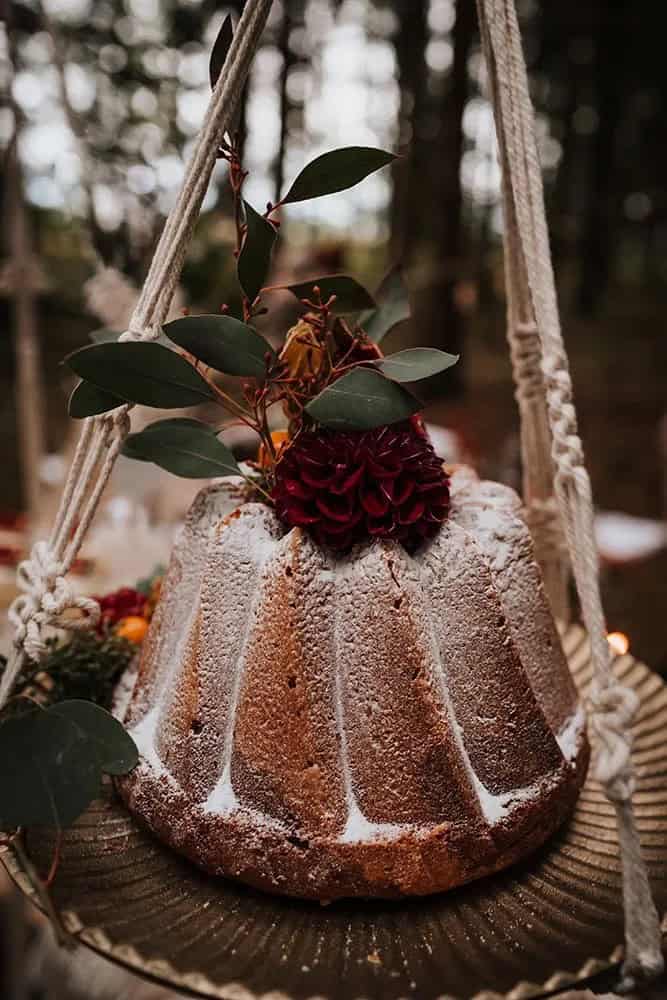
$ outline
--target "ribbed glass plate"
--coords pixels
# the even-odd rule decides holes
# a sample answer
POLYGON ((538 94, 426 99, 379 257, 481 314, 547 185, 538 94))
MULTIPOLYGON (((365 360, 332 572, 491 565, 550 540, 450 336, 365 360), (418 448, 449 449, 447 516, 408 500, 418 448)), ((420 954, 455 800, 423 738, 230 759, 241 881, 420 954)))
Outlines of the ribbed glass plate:
MULTIPOLYGON (((604 969, 621 958, 622 926, 620 874, 613 808, 589 776, 571 821, 544 849, 510 870, 441 896, 400 903, 345 903, 325 907, 270 897, 205 875, 141 830, 119 802, 111 797, 94 805, 66 835, 62 862, 53 891, 57 903, 65 912, 65 923, 81 940, 109 958, 192 995, 237 1000, 313 1000, 403 1000, 530 998, 558 989, 604 969)), ((667 690, 661 679, 628 655, 614 664, 619 677, 638 692, 641 701, 634 753, 639 778, 635 806, 645 854, 661 914, 667 909, 667 690)), ((580 628, 571 628, 563 639, 573 674, 583 691, 590 677, 588 645, 580 628)), ((53 844, 52 834, 32 833, 27 847, 40 870, 48 870, 53 844)), ((18 883, 30 894, 30 889, 12 854, 4 857, 18 883)))

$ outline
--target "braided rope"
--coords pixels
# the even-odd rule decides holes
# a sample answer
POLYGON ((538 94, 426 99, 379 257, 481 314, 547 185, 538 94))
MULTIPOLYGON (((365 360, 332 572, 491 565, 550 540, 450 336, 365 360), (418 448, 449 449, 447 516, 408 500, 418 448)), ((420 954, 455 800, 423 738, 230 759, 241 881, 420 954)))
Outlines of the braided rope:
MULTIPOLYGON (((93 600, 77 596, 65 578, 77 555, 129 430, 129 405, 125 405, 112 412, 85 420, 49 540, 38 542, 18 568, 17 581, 22 593, 10 607, 10 619, 15 628, 14 647, 0 682, 0 709, 5 705, 25 658, 37 659, 45 650, 45 632, 50 628, 74 629, 93 626, 100 611, 93 600)), ((200 137, 187 168, 178 200, 168 217, 127 331, 121 335, 120 340, 148 340, 156 338, 168 312, 199 212, 216 161, 220 137, 231 122, 273 0, 247 0, 225 63, 211 98, 200 137)))
POLYGON ((591 488, 578 431, 567 357, 561 334, 544 207, 543 190, 535 138, 533 114, 515 7, 512 0, 477 0, 482 42, 490 82, 503 172, 509 314, 509 333, 522 418, 526 422, 526 404, 536 399, 535 353, 526 349, 525 341, 532 323, 539 337, 542 384, 542 405, 546 404, 548 439, 526 438, 526 460, 550 469, 581 605, 583 619, 590 637, 594 676, 588 705, 596 776, 616 810, 623 875, 626 948, 623 986, 630 989, 638 979, 653 977, 663 969, 659 918, 652 897, 631 804, 635 782, 631 757, 631 725, 637 706, 636 699, 613 676, 599 589, 598 560, 593 531, 593 506, 591 488))

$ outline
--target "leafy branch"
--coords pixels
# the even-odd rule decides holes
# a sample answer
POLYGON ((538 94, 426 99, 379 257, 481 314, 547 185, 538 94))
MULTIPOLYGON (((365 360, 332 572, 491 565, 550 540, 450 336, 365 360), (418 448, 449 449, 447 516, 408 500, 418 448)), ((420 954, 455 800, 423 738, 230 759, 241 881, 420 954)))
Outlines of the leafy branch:
MULTIPOLYGON (((99 342, 70 354, 66 363, 82 379, 70 399, 70 414, 78 418, 105 412, 124 402, 169 409, 214 403, 224 411, 226 418, 241 422, 259 436, 261 457, 252 476, 241 470, 213 427, 194 419, 162 420, 127 439, 125 455, 155 463, 173 473, 194 478, 233 474, 243 474, 251 488, 270 500, 273 470, 281 455, 270 431, 272 407, 282 408, 292 437, 303 427, 318 423, 326 427, 359 430, 400 421, 421 408, 420 400, 404 385, 432 376, 456 362, 453 356, 430 349, 416 349, 383 358, 379 345, 386 333, 409 316, 408 294, 395 272, 373 296, 349 274, 326 275, 282 286, 267 285, 273 252, 280 232, 280 213, 292 204, 329 195, 350 188, 396 159, 393 153, 368 147, 352 146, 325 152, 304 166, 279 200, 259 212, 243 197, 247 172, 242 163, 239 140, 232 127, 222 139, 217 156, 227 163, 235 226, 235 255, 241 295, 241 318, 230 315, 226 304, 217 315, 187 316, 165 325, 159 342, 131 344, 99 342), (278 354, 256 328, 255 319, 267 311, 262 296, 275 290, 289 291, 300 303, 302 315, 278 354), (240 379, 235 392, 221 386, 221 375, 240 379)), ((214 45, 210 62, 211 87, 215 87, 233 39, 232 21, 226 18, 214 45)))

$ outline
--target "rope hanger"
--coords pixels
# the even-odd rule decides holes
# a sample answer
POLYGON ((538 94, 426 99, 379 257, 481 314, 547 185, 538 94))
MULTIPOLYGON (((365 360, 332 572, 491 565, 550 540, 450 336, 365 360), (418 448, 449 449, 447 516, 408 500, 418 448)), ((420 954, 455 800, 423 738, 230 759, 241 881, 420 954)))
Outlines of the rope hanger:
MULTIPOLYGON (((13 603, 8 614, 15 630, 14 646, 0 684, 0 709, 5 705, 25 658, 39 659, 45 649, 45 634, 49 628, 77 629, 95 626, 100 611, 95 601, 75 595, 65 578, 77 556, 129 429, 128 405, 85 421, 49 539, 35 544, 29 559, 18 565, 17 582, 22 593, 13 603), (70 615, 73 608, 83 613, 83 618, 70 615)), ((204 124, 188 167, 179 196, 167 220, 127 331, 121 335, 121 340, 155 340, 166 317, 217 156, 220 137, 231 122, 271 6, 271 0, 248 0, 232 41, 224 67, 210 101, 204 124)))
POLYGON ((548 497, 526 497, 529 512, 545 513, 560 514, 585 625, 590 639, 594 674, 588 706, 596 776, 616 810, 623 878, 626 948, 624 968, 625 986, 631 988, 636 978, 658 975, 663 967, 660 921, 652 898, 632 806, 635 779, 632 762, 630 726, 638 705, 638 696, 618 683, 613 674, 599 587, 598 560, 594 539, 592 493, 577 426, 568 361, 561 333, 544 206, 543 190, 535 137, 534 119, 514 0, 477 0, 481 37, 493 105, 502 168, 508 308, 508 332, 522 420, 523 464, 534 482, 552 484, 555 503, 548 497))
MULTIPOLYGON (((533 528, 547 586, 558 614, 564 612, 565 579, 558 525, 562 522, 584 620, 590 638, 594 675, 588 708, 594 745, 594 771, 616 809, 623 874, 626 934, 625 985, 631 987, 636 977, 656 975, 663 967, 659 919, 653 903, 632 808, 633 776, 629 727, 637 707, 637 698, 613 677, 599 590, 597 555, 594 542, 592 496, 576 422, 568 363, 561 335, 527 77, 513 0, 477 0, 481 36, 493 104, 502 167, 509 342, 521 418, 527 516, 533 528)), ((78 553, 129 429, 129 405, 85 421, 49 540, 36 543, 29 558, 18 567, 20 594, 9 611, 15 630, 14 648, 0 684, 0 709, 4 706, 25 658, 38 658, 45 650, 45 632, 50 628, 80 628, 95 625, 100 611, 95 601, 75 596, 65 578, 78 553), (83 618, 71 618, 71 608, 83 612, 83 618)), ((220 137, 231 121, 271 6, 271 0, 247 0, 177 201, 168 218, 123 341, 155 339, 167 314, 215 163, 220 137)))

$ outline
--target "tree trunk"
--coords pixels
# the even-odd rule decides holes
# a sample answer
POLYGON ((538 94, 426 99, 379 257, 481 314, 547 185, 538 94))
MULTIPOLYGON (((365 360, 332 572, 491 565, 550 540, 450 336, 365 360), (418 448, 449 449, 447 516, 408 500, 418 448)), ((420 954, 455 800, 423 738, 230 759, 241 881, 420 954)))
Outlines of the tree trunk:
MULTIPOLYGON (((427 203, 430 227, 424 219, 424 228, 429 240, 427 265, 430 279, 423 298, 423 308, 418 313, 420 336, 423 330, 427 342, 460 354, 463 334, 461 315, 456 302, 456 288, 462 276, 463 234, 463 205, 460 170, 464 142, 462 124, 463 115, 468 95, 468 78, 467 65, 476 25, 474 5, 466 0, 458 0, 456 20, 453 31, 453 61, 451 71, 434 109, 441 126, 428 153, 430 193, 427 203)), ((432 390, 451 395, 460 392, 463 387, 461 366, 457 366, 432 384, 432 390)), ((421 190, 416 183, 414 192, 421 190)))
POLYGON ((578 307, 581 315, 589 317, 594 315, 608 284, 613 235, 613 192, 615 140, 619 120, 623 87, 623 65, 627 41, 626 3, 607 4, 604 0, 599 0, 597 7, 597 28, 595 32, 595 52, 593 74, 598 121, 590 167, 585 224, 581 253, 583 261, 578 296, 578 307))
POLYGON ((288 119, 290 104, 287 87, 288 76, 294 61, 289 44, 289 38, 293 23, 289 8, 289 3, 285 2, 277 43, 282 59, 282 64, 279 82, 280 100, 280 126, 279 145, 274 164, 274 202, 278 202, 283 191, 284 179, 285 158, 288 135, 288 119))
POLYGON ((424 121, 426 116, 427 74, 425 50, 428 41, 427 0, 398 0, 395 4, 398 26, 394 41, 398 70, 398 81, 401 97, 399 116, 399 150, 407 155, 396 161, 393 170, 393 195, 391 213, 391 255, 393 262, 406 263, 414 248, 415 238, 419 238, 425 206, 417 193, 428 159, 428 153, 423 136, 424 121))

